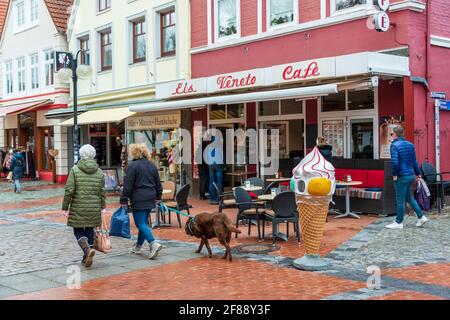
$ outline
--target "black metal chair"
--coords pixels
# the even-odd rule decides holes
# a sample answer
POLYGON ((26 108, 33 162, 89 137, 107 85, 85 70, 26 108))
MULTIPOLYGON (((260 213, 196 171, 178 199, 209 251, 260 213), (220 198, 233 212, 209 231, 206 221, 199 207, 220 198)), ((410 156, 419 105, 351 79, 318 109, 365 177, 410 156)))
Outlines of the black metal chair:
MULTIPOLYGON (((191 185, 187 184, 180 188, 180 190, 176 193, 175 197, 175 201, 164 202, 165 205, 169 208, 175 209, 179 211, 186 211, 190 216, 190 208, 192 208, 192 206, 188 204, 188 199, 190 191, 190 186, 191 185)), ((181 214, 177 213, 177 217, 180 229, 181 228, 182 228, 180 215, 181 214)), ((171 213, 170 209, 168 214, 169 218, 169 224, 171 224, 171 213)))
POLYGON ((222 192, 218 187, 216 183, 217 182, 213 182, 213 186, 215 190, 215 191, 219 196, 219 212, 222 212, 224 208, 236 208, 236 202, 232 191, 226 192, 222 192))
POLYGON ((286 223, 287 229, 287 238, 289 238, 289 223, 293 223, 297 238, 299 243, 300 241, 299 219, 296 202, 295 193, 291 191, 287 191, 276 195, 272 202, 272 210, 266 212, 264 217, 265 221, 272 221, 272 237, 274 245, 277 236, 278 228, 279 223, 286 223))
POLYGON ((279 186, 279 182, 275 181, 276 182, 271 182, 271 183, 267 185, 263 193, 264 194, 269 194, 271 193, 271 189, 274 188, 278 188, 279 186))
POLYGON ((245 185, 245 181, 248 181, 252 184, 250 185, 261 187, 261 188, 262 189, 253 191, 253 193, 259 196, 263 194, 264 194, 265 189, 265 185, 263 180, 260 178, 256 177, 252 177, 245 180, 244 183, 245 185))
POLYGON ((421 169, 425 182, 426 182, 432 196, 435 201, 438 208, 439 213, 440 213, 445 204, 445 194, 448 194, 450 191, 450 181, 444 181, 443 178, 444 175, 450 174, 450 172, 442 172, 438 174, 435 168, 432 164, 428 162, 424 162, 421 169), (437 180, 439 176, 439 181, 437 180))
MULTIPOLYGON (((264 216, 265 212, 264 203, 252 201, 252 200, 248 193, 244 188, 240 187, 233 188, 233 193, 236 201, 236 205, 238 209, 236 220, 236 227, 238 227, 240 221, 244 220, 248 220, 248 234, 250 237, 251 231, 252 220, 256 220, 257 225, 258 229, 258 240, 260 240, 261 236, 260 221, 264 221, 264 216)), ((263 227, 262 240, 264 240, 264 231, 265 227, 263 222, 263 227)), ((239 236, 236 234, 236 238, 239 236)))

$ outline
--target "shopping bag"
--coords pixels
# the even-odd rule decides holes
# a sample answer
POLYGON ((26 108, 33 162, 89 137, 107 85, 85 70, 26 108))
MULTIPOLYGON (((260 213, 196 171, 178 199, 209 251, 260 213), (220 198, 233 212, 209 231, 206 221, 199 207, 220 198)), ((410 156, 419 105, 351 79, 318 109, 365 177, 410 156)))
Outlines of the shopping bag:
POLYGON ((129 217, 128 212, 125 206, 122 206, 122 207, 116 210, 113 214, 111 220, 110 230, 109 234, 110 236, 114 236, 121 237, 129 239, 131 238, 130 229, 130 221, 129 217))
POLYGON ((109 232, 106 220, 104 216, 102 214, 102 224, 101 226, 96 228, 95 230, 94 237, 94 247, 97 251, 105 253, 109 253, 112 251, 112 247, 109 235, 109 232))
POLYGON ((429 192, 425 182, 422 178, 417 181, 416 189, 414 195, 414 197, 417 202, 419 206, 422 210, 427 211, 431 208, 430 201, 429 192))
POLYGON ((11 182, 12 181, 12 177, 13 173, 14 172, 10 171, 7 176, 7 181, 11 182))

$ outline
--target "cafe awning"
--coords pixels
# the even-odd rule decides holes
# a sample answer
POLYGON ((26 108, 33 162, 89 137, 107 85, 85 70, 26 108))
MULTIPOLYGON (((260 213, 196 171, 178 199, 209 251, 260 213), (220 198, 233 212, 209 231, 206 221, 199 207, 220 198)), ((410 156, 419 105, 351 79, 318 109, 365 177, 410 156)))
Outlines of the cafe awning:
POLYGON ((323 85, 277 90, 264 91, 240 94, 232 94, 190 99, 162 102, 157 102, 146 104, 130 106, 130 111, 136 112, 157 111, 162 111, 176 109, 199 107, 212 104, 225 104, 268 101, 272 100, 293 99, 303 99, 324 96, 338 92, 337 84, 327 84, 323 85))
MULTIPOLYGON (((135 114, 129 110, 127 106, 123 108, 115 108, 101 109, 88 111, 78 116, 77 121, 79 125, 93 124, 100 123, 117 123, 135 114)), ((73 126, 73 118, 65 121, 60 124, 63 126, 73 126)))
POLYGON ((0 107, 0 117, 4 117, 8 115, 20 114, 21 113, 28 112, 40 107, 53 103, 53 100, 49 99, 48 99, 37 101, 31 102, 18 104, 10 105, 4 107, 0 107))

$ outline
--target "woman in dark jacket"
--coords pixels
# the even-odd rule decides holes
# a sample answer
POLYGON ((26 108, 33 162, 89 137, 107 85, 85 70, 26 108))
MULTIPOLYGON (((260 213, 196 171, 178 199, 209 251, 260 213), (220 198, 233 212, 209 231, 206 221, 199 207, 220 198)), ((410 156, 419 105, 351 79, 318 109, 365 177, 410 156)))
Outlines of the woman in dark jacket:
POLYGON ((139 231, 137 241, 131 250, 134 253, 140 253, 144 241, 147 240, 150 246, 149 260, 155 258, 163 246, 154 238, 151 227, 149 225, 149 219, 151 211, 156 207, 156 202, 161 199, 162 191, 162 187, 158 171, 156 167, 150 160, 150 153, 147 147, 143 144, 131 144, 130 149, 131 157, 133 161, 129 164, 126 175, 124 179, 124 184, 121 199, 122 204, 126 203, 130 200, 134 221, 139 231))
POLYGON ((21 192, 20 179, 23 177, 25 169, 25 161, 21 153, 17 150, 15 150, 13 155, 11 159, 10 169, 12 172, 12 177, 14 181, 14 183, 15 189, 14 187, 15 192, 20 194, 21 192))
POLYGON ((90 267, 93 263, 94 249, 94 228, 100 226, 102 222, 101 214, 105 212, 106 200, 105 187, 105 181, 103 173, 99 168, 95 159, 96 151, 94 147, 90 145, 85 145, 80 148, 80 156, 81 160, 71 169, 65 189, 65 193, 62 206, 65 216, 68 216, 68 226, 73 227, 75 236, 84 254, 82 262, 86 267, 90 267), (66 213, 70 210, 69 214, 66 213))
POLYGON ((318 137, 316 141, 317 146, 319 150, 322 155, 327 161, 331 163, 332 159, 332 146, 327 144, 326 139, 323 137, 318 137))

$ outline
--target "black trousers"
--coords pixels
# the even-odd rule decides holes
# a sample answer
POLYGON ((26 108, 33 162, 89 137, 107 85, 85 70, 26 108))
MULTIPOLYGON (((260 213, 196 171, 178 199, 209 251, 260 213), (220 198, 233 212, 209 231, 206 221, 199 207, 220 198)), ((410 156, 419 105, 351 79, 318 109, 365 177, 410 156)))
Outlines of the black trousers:
POLYGON ((203 175, 199 175, 200 183, 200 197, 205 197, 205 195, 209 188, 209 175, 205 175, 201 174, 203 175))
POLYGON ((86 237, 88 240, 88 242, 90 246, 93 246, 94 244, 94 228, 74 228, 74 234, 78 242, 81 238, 86 237))

